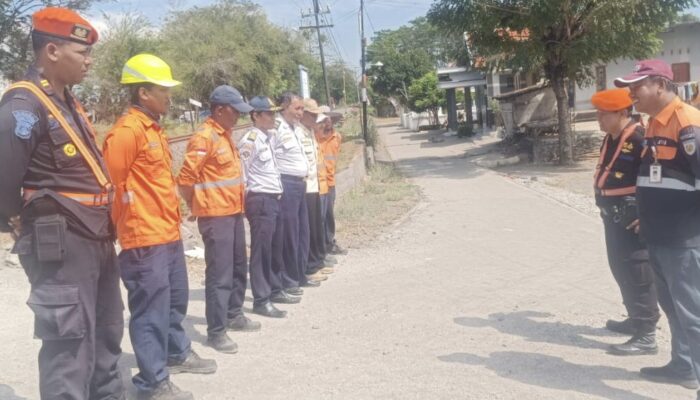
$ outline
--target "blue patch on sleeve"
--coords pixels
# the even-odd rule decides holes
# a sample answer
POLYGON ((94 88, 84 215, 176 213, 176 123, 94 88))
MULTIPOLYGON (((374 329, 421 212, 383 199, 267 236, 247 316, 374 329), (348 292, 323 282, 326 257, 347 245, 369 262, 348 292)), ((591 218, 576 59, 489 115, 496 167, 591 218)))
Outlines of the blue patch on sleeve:
POLYGON ((12 112, 15 119, 15 134, 18 138, 26 140, 31 137, 33 127, 39 119, 35 114, 29 111, 22 110, 18 110, 12 112))

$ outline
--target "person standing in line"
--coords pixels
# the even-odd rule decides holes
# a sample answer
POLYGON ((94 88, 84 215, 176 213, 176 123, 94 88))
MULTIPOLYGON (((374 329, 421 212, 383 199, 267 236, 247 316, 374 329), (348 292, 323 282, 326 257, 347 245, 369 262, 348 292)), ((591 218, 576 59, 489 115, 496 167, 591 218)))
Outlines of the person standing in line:
POLYGON ((10 86, 0 100, 0 158, 4 161, 0 184, 0 231, 10 232, 15 240, 13 252, 17 254, 31 286, 28 304, 34 314, 34 336, 42 341, 38 357, 39 380, 38 388, 41 399, 124 399, 126 394, 118 365, 124 328, 123 311, 116 254, 113 244, 114 232, 110 222, 113 186, 96 142, 95 132, 85 111, 70 89, 84 79, 92 64, 91 49, 98 39, 98 33, 90 23, 70 9, 49 7, 33 13, 31 39, 35 59, 22 80, 10 86))
POLYGON ((273 256, 280 253, 283 237, 282 221, 280 211, 280 201, 283 189, 280 175, 271 143, 275 125, 275 113, 281 109, 268 98, 259 96, 251 99, 250 104, 253 109, 250 114, 254 125, 241 139, 238 145, 245 171, 246 187, 246 216, 250 225, 251 244, 250 265, 250 280, 254 300, 253 313, 273 318, 284 318, 287 312, 276 308, 270 299, 283 291, 279 268, 283 262, 273 262, 273 256))
POLYGON ((172 158, 164 129, 160 125, 161 117, 167 113, 171 102, 170 88, 181 83, 172 78, 171 69, 162 59, 150 54, 139 54, 129 59, 123 68, 121 82, 128 87, 131 98, 131 107, 115 124, 107 135, 103 147, 106 162, 115 187, 115 203, 112 216, 122 250, 118 256, 122 279, 128 293, 128 303, 131 314, 129 331, 139 371, 132 380, 139 391, 139 397, 147 399, 193 399, 192 393, 180 390, 170 379, 170 374, 186 372, 193 373, 214 373, 217 367, 215 361, 202 359, 193 350, 182 323, 187 313, 189 290, 183 244, 180 235, 180 210, 175 179, 172 173, 172 158))
POLYGON ((228 85, 221 85, 214 89, 210 96, 211 116, 205 120, 190 139, 182 168, 177 179, 181 194, 197 221, 205 247, 205 311, 207 322, 208 345, 223 353, 235 353, 238 347, 227 334, 226 330, 241 331, 258 331, 261 323, 249 320, 244 314, 242 308, 244 302, 248 273, 243 212, 244 208, 244 187, 242 167, 236 146, 232 141, 231 134, 241 114, 253 110, 242 98, 238 90, 228 85))

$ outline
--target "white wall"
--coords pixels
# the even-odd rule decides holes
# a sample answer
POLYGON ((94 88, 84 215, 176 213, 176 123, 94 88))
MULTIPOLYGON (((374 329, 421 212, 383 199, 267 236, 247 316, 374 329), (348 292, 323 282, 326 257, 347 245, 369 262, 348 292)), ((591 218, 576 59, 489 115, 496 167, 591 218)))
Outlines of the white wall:
MULTIPOLYGON (((663 42, 661 50, 650 58, 658 58, 663 60, 670 64, 690 62, 690 81, 700 81, 700 23, 689 23, 680 25, 673 28, 667 32, 661 33, 659 37, 663 42)), ((606 69, 607 89, 614 88, 613 82, 615 78, 631 73, 636 60, 620 59, 607 65, 606 69)), ((576 102, 575 106, 576 110, 585 110, 592 109, 590 99, 596 90, 595 83, 591 86, 583 88, 577 88, 576 93, 576 102)))

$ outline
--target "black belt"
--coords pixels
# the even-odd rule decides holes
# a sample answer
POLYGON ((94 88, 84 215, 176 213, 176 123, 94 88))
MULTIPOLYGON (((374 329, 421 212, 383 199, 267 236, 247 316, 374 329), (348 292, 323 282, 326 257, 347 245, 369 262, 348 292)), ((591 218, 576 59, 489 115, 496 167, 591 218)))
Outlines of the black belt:
POLYGON ((286 174, 281 174, 281 178, 284 179, 293 180, 303 182, 306 178, 307 177, 303 177, 286 174))
POLYGON ((280 193, 275 193, 255 192, 249 192, 248 195, 250 197, 256 196, 260 196, 272 198, 277 200, 281 199, 282 194, 280 193))

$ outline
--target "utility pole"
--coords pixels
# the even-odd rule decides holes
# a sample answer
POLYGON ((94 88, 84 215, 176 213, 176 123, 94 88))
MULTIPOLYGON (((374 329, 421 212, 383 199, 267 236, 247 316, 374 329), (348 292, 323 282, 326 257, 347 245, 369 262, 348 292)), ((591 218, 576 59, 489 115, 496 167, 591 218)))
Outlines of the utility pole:
POLYGON ((360 0, 360 20, 361 42, 361 74, 362 78, 361 87, 362 115, 362 128, 363 138, 366 144, 369 145, 368 140, 368 118, 367 107, 368 103, 367 92, 366 59, 366 40, 364 30, 364 0, 360 0))
POLYGON ((330 106, 331 102, 330 90, 328 80, 322 39, 321 28, 332 27, 334 26, 332 24, 320 25, 319 16, 322 14, 330 14, 330 10, 326 9, 325 11, 321 12, 319 4, 319 0, 313 0, 314 12, 305 14, 302 11, 302 19, 313 15, 315 18, 315 25, 301 26, 300 29, 315 29, 317 33, 320 57, 325 88, 326 104, 330 106))

